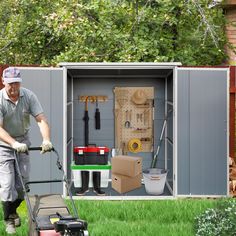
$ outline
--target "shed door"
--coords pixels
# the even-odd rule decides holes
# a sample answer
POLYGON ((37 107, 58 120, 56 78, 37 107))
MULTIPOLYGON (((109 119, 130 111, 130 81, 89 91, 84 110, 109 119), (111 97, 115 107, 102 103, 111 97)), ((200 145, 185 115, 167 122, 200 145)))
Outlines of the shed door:
POLYGON ((228 147, 227 117, 228 107, 227 97, 228 91, 228 69, 184 68, 178 68, 177 71, 177 149, 177 183, 178 195, 227 195, 227 173, 228 169, 227 165, 228 147))
MULTIPOLYGON (((23 81, 22 86, 27 88, 33 91, 37 96, 44 110, 44 112, 47 117, 51 130, 51 139, 54 146, 59 153, 62 160, 63 142, 63 73, 62 69, 58 68, 44 68, 37 67, 35 68, 29 67, 20 68, 23 81)), ((37 151, 30 152, 31 159, 31 163, 30 180, 38 180, 53 179, 60 178, 61 174, 58 170, 56 164, 56 157, 54 153, 50 153, 42 155, 37 151)), ((51 184, 34 184, 30 186, 30 194, 62 193, 62 183, 53 183, 51 184)), ((38 126, 33 117, 31 120, 31 126, 30 135, 32 146, 41 146, 42 140, 38 126)))

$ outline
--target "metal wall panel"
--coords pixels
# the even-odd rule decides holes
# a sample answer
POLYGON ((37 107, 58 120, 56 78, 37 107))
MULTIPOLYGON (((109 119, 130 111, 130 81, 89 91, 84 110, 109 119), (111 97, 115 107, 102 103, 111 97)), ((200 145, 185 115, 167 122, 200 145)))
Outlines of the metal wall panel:
POLYGON ((165 132, 166 138, 165 142, 166 150, 166 156, 168 173, 167 178, 171 180, 173 181, 171 182, 168 183, 171 185, 172 190, 173 188, 173 182, 174 177, 173 172, 174 167, 173 164, 173 143, 174 139, 173 134, 173 115, 174 111, 173 92, 173 72, 171 72, 167 78, 166 83, 167 88, 166 89, 166 100, 165 109, 166 128, 165 132))
MULTIPOLYGON (((36 94, 40 101, 43 107, 45 115, 46 115, 51 128, 51 139, 55 148, 58 150, 59 154, 62 155, 63 139, 63 130, 62 126, 63 122, 63 86, 62 69, 36 68, 27 68, 20 68, 23 80, 22 86, 27 88, 31 90, 36 94)), ((56 157, 54 153, 49 153, 42 155, 38 152, 30 152, 31 156, 31 166, 30 179, 33 180, 53 179, 61 177, 61 173, 57 170, 56 161, 56 157)), ((57 184, 39 184, 30 186, 31 194, 61 193, 62 193, 62 184, 55 183, 57 184)), ((31 122, 30 138, 31 137, 32 146, 41 146, 42 140, 38 125, 32 117, 31 122)), ((61 156, 61 162, 63 157, 61 156)))
POLYGON ((70 102, 67 106, 67 142, 69 142, 72 138, 72 133, 73 135, 72 128, 72 124, 73 116, 72 112, 73 106, 72 108, 73 104, 71 103, 70 102))
POLYGON ((190 144, 190 132, 189 127, 190 123, 189 116, 189 102, 190 104, 189 97, 189 71, 178 71, 177 84, 178 101, 177 102, 177 115, 178 113, 177 122, 177 146, 178 144, 177 151, 177 178, 178 194, 190 194, 190 148, 189 150, 190 144))
POLYGON ((191 159, 190 166, 190 194, 210 194, 215 195, 220 194, 227 195, 227 189, 227 128, 227 71, 191 71, 190 74, 190 154, 191 159))
POLYGON ((71 175, 71 171, 70 169, 73 158, 73 152, 72 139, 71 141, 67 143, 67 158, 66 163, 68 172, 67 170, 67 179, 70 180, 71 180, 72 174, 71 175))
MULTIPOLYGON (((63 129, 63 122, 64 118, 63 109, 63 104, 64 100, 63 95, 63 76, 62 69, 54 69, 50 70, 50 97, 51 101, 50 108, 51 118, 50 122, 51 132, 51 139, 54 146, 58 152, 60 156, 60 160, 62 164, 63 162, 63 136, 64 138, 63 129)), ((55 178, 55 177, 59 178, 62 177, 62 172, 58 170, 57 166, 56 165, 56 157, 54 153, 52 153, 51 156, 53 155, 53 160, 51 157, 50 168, 51 175, 50 178, 55 178)), ((61 184, 60 183, 56 184, 55 183, 50 185, 50 192, 53 193, 62 193, 63 189, 61 184)))
POLYGON ((67 78, 67 102, 71 102, 73 99, 73 98, 72 95, 73 97, 72 90, 73 92, 72 88, 73 90, 72 85, 72 79, 70 75, 68 73, 67 78))
POLYGON ((205 195, 227 195, 227 91, 227 70, 186 69, 178 71, 178 132, 178 157, 177 161, 178 169, 178 194, 205 195))

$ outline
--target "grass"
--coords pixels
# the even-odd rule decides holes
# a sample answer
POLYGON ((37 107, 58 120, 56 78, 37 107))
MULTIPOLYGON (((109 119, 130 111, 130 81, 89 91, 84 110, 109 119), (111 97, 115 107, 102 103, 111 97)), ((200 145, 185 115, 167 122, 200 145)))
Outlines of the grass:
MULTIPOLYGON (((198 215, 202 213, 208 208, 214 208, 219 200, 207 199, 180 199, 178 200, 136 201, 90 201, 86 200, 76 201, 76 205, 81 219, 88 221, 88 228, 90 236, 147 236, 145 235, 152 236, 189 236, 194 235, 194 225, 195 221, 194 218, 198 215)), ((17 229, 17 235, 22 236, 26 236, 28 228, 27 213, 25 203, 23 203, 19 209, 19 213, 23 220, 23 223, 21 227, 17 229)), ((3 222, 2 208, 0 214, 0 235, 5 236, 5 228, 3 222)), ((68 200, 67 202, 70 208, 70 203, 68 200)))
POLYGON ((208 208, 214 207, 217 201, 215 200, 200 200, 187 199, 183 200, 171 200, 149 201, 84 201, 76 202, 80 213, 80 218, 87 220, 89 224, 89 231, 91 235, 116 236, 124 236, 128 235, 133 236, 142 236, 146 235, 150 236, 154 235, 167 236, 169 235, 174 236, 194 235, 194 218, 208 208))
MULTIPOLYGON (((27 211, 26 207, 25 202, 23 202, 20 207, 18 211, 19 214, 22 220, 22 224, 21 227, 17 228, 17 231, 15 235, 20 236, 27 236, 28 234, 28 218, 27 211)), ((5 227, 3 219, 3 215, 2 206, 0 203, 0 235, 3 236, 9 236, 9 235, 5 233, 5 227)))

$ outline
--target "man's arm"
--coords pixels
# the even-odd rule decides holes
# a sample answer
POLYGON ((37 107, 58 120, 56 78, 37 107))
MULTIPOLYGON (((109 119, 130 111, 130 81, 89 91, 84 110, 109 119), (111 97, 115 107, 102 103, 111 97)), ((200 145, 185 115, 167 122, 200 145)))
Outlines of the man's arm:
POLYGON ((50 129, 46 118, 44 114, 42 113, 38 115, 35 118, 36 121, 39 127, 42 137, 44 141, 50 141, 50 129))
POLYGON ((41 144, 42 149, 41 153, 44 153, 52 150, 53 148, 53 146, 50 140, 50 129, 46 118, 43 113, 41 113, 35 117, 36 121, 38 124, 43 140, 42 145, 41 144))
POLYGON ((0 124, 0 139, 11 146, 16 142, 16 140, 10 136, 8 132, 4 129, 3 128, 1 122, 0 124))
POLYGON ((26 144, 17 142, 13 137, 11 137, 9 133, 4 129, 3 130, 2 123, 0 123, 0 139, 11 146, 13 148, 18 152, 26 152, 28 148, 26 144))

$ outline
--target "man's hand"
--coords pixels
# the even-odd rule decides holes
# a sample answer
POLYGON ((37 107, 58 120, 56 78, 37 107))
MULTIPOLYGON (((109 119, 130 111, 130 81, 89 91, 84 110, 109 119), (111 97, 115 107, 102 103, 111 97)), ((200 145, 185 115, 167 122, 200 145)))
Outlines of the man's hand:
POLYGON ((12 144, 12 147, 18 152, 22 152, 23 153, 28 151, 28 148, 26 144, 24 143, 20 143, 16 141, 12 144))
POLYGON ((53 147, 52 143, 48 140, 44 140, 42 143, 41 147, 42 149, 41 154, 45 154, 44 153, 52 151, 53 147))

